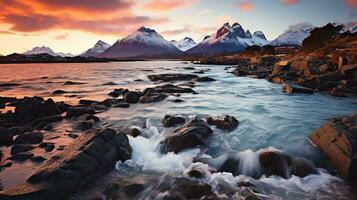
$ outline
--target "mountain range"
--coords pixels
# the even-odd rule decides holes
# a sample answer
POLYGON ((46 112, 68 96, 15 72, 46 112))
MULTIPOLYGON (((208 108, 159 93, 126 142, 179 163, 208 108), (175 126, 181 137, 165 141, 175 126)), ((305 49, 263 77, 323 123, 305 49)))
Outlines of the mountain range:
MULTIPOLYGON (((302 23, 291 26, 275 39, 269 42, 262 31, 255 31, 252 35, 249 30, 245 30, 238 22, 231 25, 226 23, 214 33, 205 37, 201 42, 197 43, 190 37, 186 37, 179 41, 174 40, 170 41, 167 40, 153 29, 142 27, 111 45, 100 40, 91 48, 79 55, 85 57, 114 58, 136 58, 140 57, 145 58, 159 57, 163 58, 168 57, 176 57, 182 55, 233 53, 243 51, 246 47, 255 45, 262 46, 266 45, 277 46, 301 46, 304 39, 310 36, 310 32, 317 27, 307 23, 302 23)), ((55 52, 48 47, 43 46, 36 47, 31 50, 24 52, 24 54, 37 54, 46 53, 54 56, 71 57, 75 55, 71 54, 66 54, 59 52, 55 52)), ((336 24, 335 25, 343 25, 342 33, 348 31, 352 33, 357 32, 357 23, 336 24)))

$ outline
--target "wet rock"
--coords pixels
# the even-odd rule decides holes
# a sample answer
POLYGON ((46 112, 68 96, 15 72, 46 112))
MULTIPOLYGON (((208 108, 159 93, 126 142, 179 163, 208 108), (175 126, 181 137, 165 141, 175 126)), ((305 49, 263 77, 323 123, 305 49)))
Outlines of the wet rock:
POLYGON ((114 105, 114 106, 118 104, 123 103, 124 100, 122 99, 106 99, 103 101, 99 103, 107 107, 109 107, 114 105))
POLYGON ((209 137, 212 133, 212 131, 209 127, 204 121, 198 119, 194 119, 179 127, 173 131, 175 132, 168 135, 161 143, 162 146, 161 151, 165 153, 172 152, 177 153, 185 149, 192 148, 200 145, 204 145, 204 140, 209 137))
POLYGON ((215 196, 212 190, 211 186, 206 183, 195 180, 193 180, 185 178, 175 178, 172 182, 172 188, 169 192, 169 196, 165 198, 172 199, 198 199, 205 198, 205 197, 209 199, 210 196, 213 197, 215 196))
POLYGON ((53 144, 47 144, 44 148, 46 152, 50 152, 54 150, 53 149, 55 148, 55 145, 53 144))
POLYGON ((32 123, 32 124, 34 127, 41 123, 47 123, 45 124, 51 123, 58 122, 64 119, 63 118, 61 115, 51 115, 53 116, 49 116, 41 118, 35 119, 32 123))
POLYGON ((118 160, 123 161, 131 158, 132 149, 129 144, 128 138, 125 134, 119 133, 111 129, 95 131, 80 136, 62 151, 43 162, 28 178, 25 182, 7 190, 0 192, 0 199, 13 199, 17 198, 28 199, 65 199, 70 195, 79 190, 91 181, 95 180, 101 175, 113 169, 114 165, 118 160))
POLYGON ((78 117, 85 114, 95 114, 95 112, 94 108, 88 107, 73 107, 69 108, 66 114, 66 118, 68 119, 69 118, 78 117))
POLYGON ((227 115, 223 116, 217 117, 207 117, 206 120, 209 125, 213 125, 217 127, 219 129, 227 130, 228 131, 232 131, 238 127, 239 123, 239 122, 235 117, 227 115))
POLYGON ((307 176, 311 174, 318 174, 318 172, 316 168, 312 162, 308 160, 301 158, 294 158, 293 160, 292 158, 292 163, 290 167, 291 173, 293 175, 300 176, 298 177, 303 177, 307 176))
POLYGON ((40 132, 30 132, 23 134, 16 137, 14 143, 15 144, 34 144, 41 143, 43 139, 43 134, 40 132))
POLYGON ((0 146, 7 145, 11 145, 13 142, 13 134, 11 130, 7 128, 1 128, 0 126, 0 146))
POLYGON ((222 160, 223 161, 218 167, 218 171, 221 172, 227 172, 231 173, 235 176, 238 176, 239 174, 238 168, 239 166, 239 161, 238 152, 234 151, 229 151, 218 158, 218 160, 222 160))
POLYGON ((51 93, 53 94, 64 94, 69 92, 62 90, 61 90, 56 90, 51 93))
POLYGON ((262 152, 259 156, 260 163, 263 168, 264 172, 267 176, 275 175, 280 176, 284 178, 289 178, 290 175, 288 170, 291 163, 292 162, 290 157, 279 152, 275 151, 264 151, 266 152, 262 152))
POLYGON ((73 133, 69 133, 68 135, 69 137, 74 139, 78 137, 78 135, 73 133))
POLYGON ((84 84, 86 83, 72 81, 67 81, 62 85, 79 85, 84 84))
POLYGON ((128 196, 133 197, 137 195, 145 189, 145 188, 144 184, 138 183, 130 183, 123 186, 124 193, 125 192, 128 196))
POLYGON ((125 93, 124 97, 124 101, 128 103, 138 103, 140 99, 141 95, 139 92, 132 91, 128 91, 130 92, 125 93))
POLYGON ((9 157, 10 160, 19 161, 24 161, 32 157, 33 155, 33 153, 27 152, 22 152, 17 154, 10 156, 12 157, 9 157))
POLYGON ((174 81, 178 81, 191 80, 198 77, 197 75, 189 74, 175 74, 171 73, 173 74, 165 74, 149 75, 148 78, 152 81, 161 81, 165 82, 174 81))
POLYGON ((171 102, 180 103, 185 101, 181 99, 175 99, 171 102))
MULTIPOLYGON (((0 166, 0 170, 1 170, 5 168, 11 167, 13 163, 11 162, 7 162, 5 163, 0 166)), ((1 192, 1 188, 0 190, 1 192)))
POLYGON ((101 85, 109 86, 108 85, 110 86, 111 85, 118 85, 116 83, 112 82, 108 82, 101 85))
POLYGON ((130 106, 130 104, 128 103, 117 103, 119 104, 115 104, 114 107, 123 108, 129 108, 130 106))
POLYGON ((12 146, 10 151, 11 155, 12 155, 20 153, 29 151, 34 149, 36 147, 31 146, 33 145, 27 144, 17 144, 19 145, 14 145, 12 146))
POLYGON ((120 187, 119 183, 111 183, 107 185, 103 193, 103 195, 107 198, 105 199, 110 199, 115 200, 119 199, 119 195, 120 187))
POLYGON ((196 169, 191 169, 187 174, 191 177, 199 179, 204 178, 206 176, 204 172, 202 170, 196 169))
POLYGON ((121 89, 113 89, 115 90, 111 92, 107 95, 117 98, 115 97, 118 97, 127 93, 128 92, 130 91, 127 89, 119 88, 121 89))
POLYGON ((94 120, 90 120, 86 121, 82 121, 77 123, 76 124, 74 128, 75 130, 82 131, 86 131, 90 129, 92 129, 95 124, 94 120))
POLYGON ((92 120, 96 123, 100 122, 100 118, 94 115, 83 115, 79 117, 78 120, 81 121, 87 121, 92 120))
POLYGON ((81 99, 79 102, 79 104, 84 105, 88 105, 88 106, 99 103, 98 101, 91 100, 81 99))
POLYGON ((37 163, 41 163, 45 161, 47 159, 41 156, 34 156, 30 158, 31 161, 37 163))
POLYGON ((134 127, 130 129, 129 135, 133 137, 136 137, 141 135, 142 134, 140 130, 137 128, 134 127))
POLYGON ((13 134, 14 135, 19 135, 23 134, 27 132, 33 131, 33 128, 31 126, 25 125, 21 125, 23 126, 14 126, 10 128, 9 128, 13 134))
POLYGON ((160 92, 171 93, 169 94, 176 93, 192 93, 196 94, 196 93, 193 89, 189 88, 186 88, 177 86, 170 84, 163 84, 165 85, 157 86, 158 87, 154 88, 154 91, 160 93, 160 92))
POLYGON ((180 124, 184 124, 186 120, 185 119, 185 118, 178 116, 165 115, 165 116, 162 121, 163 125, 166 127, 172 127, 176 126, 180 124))
POLYGON ((160 93, 159 93, 150 92, 141 97, 140 102, 141 103, 152 103, 159 102, 165 100, 168 96, 168 95, 160 93))
POLYGON ((300 93, 313 94, 313 90, 302 86, 297 85, 297 84, 290 83, 284 82, 286 83, 283 83, 282 87, 282 91, 289 94, 296 93, 300 93))
POLYGON ((65 112, 69 109, 68 108, 72 107, 70 105, 63 102, 57 102, 56 104, 58 109, 60 112, 61 113, 65 112))
POLYGON ((316 145, 326 154, 332 165, 342 177, 346 179, 346 180, 355 181, 357 180, 357 157, 355 156, 357 153, 357 138, 356 140, 357 132, 357 116, 356 114, 352 117, 347 117, 336 119, 332 119, 323 124, 320 128, 316 129, 308 138, 316 145))
POLYGON ((199 78, 195 78, 194 81, 199 82, 209 82, 216 81, 216 79, 209 77, 197 77, 199 78))

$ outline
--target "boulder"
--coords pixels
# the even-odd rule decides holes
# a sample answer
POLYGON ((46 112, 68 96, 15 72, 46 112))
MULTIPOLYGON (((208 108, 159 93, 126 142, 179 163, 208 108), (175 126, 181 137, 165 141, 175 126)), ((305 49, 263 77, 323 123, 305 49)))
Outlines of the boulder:
POLYGON ((0 126, 0 146, 7 145, 11 145, 13 142, 13 134, 11 130, 7 128, 1 128, 0 126))
POLYGON ((140 183, 129 183, 123 186, 124 193, 125 192, 128 196, 133 197, 137 195, 145 189, 145 188, 144 184, 140 183))
POLYGON ((130 91, 128 89, 118 88, 120 89, 115 89, 107 95, 114 97, 115 97, 115 98, 125 94, 126 93, 130 91))
POLYGON ((33 127, 34 127, 41 123, 45 123, 47 124, 57 122, 62 120, 64 118, 60 115, 51 115, 53 116, 49 116, 41 118, 35 119, 32 123, 33 127))
POLYGON ((132 149, 129 144, 128 138, 125 134, 119 133, 111 129, 106 129, 89 132, 80 136, 76 139, 62 151, 54 155, 45 161, 28 177, 26 181, 17 185, 12 188, 0 192, 0 199, 55 199, 53 200, 67 199, 70 195, 79 190, 91 181, 97 180, 99 176, 113 169, 117 160, 124 161, 131 158, 132 149))
POLYGON ((165 115, 165 116, 162 121, 163 125, 166 127, 172 127, 182 124, 184 124, 186 120, 185 119, 185 118, 178 116, 165 115))
POLYGON ((150 75, 147 77, 152 81, 161 81, 165 82, 174 81, 180 81, 191 80, 198 77, 197 75, 189 74, 177 74, 172 73, 168 74, 164 74, 150 75))
MULTIPOLYGON (((23 152, 15 154, 8 158, 11 160, 18 161, 24 161, 32 157, 33 157, 33 153, 27 152, 23 152)), ((1 199, 1 195, 0 197, 1 199)))
POLYGON ((12 146, 10 151, 11 155, 12 155, 20 153, 29 151, 34 149, 36 147, 31 146, 33 145, 27 144, 17 144, 19 145, 14 145, 12 146))
POLYGON ((301 93, 312 94, 314 93, 312 89, 307 88, 293 83, 289 83, 285 82, 282 85, 282 91, 289 94, 296 93, 301 93))
POLYGON ((267 176, 275 175, 280 176, 284 178, 289 178, 290 175, 289 170, 289 166, 291 165, 292 161, 291 162, 291 157, 279 152, 275 151, 269 151, 271 150, 263 152, 259 155, 259 160, 264 172, 267 176))
POLYGON ((140 99, 141 95, 139 92, 132 91, 128 91, 130 92, 125 93, 124 97, 124 101, 128 103, 138 103, 140 99))
POLYGON ((39 132, 30 132, 23 134, 16 137, 14 141, 14 144, 34 144, 41 143, 43 139, 43 133, 39 132))
POLYGON ((66 118, 68 119, 69 118, 78 117, 82 115, 89 114, 95 114, 95 109, 91 107, 73 107, 69 108, 66 114, 66 118))
POLYGON ((216 79, 209 77, 197 77, 199 78, 195 78, 194 81, 199 82, 209 82, 216 81, 216 79))
POLYGON ((207 117, 206 120, 209 125, 213 125, 217 127, 219 129, 227 130, 228 131, 232 131, 238 127, 239 123, 239 122, 235 117, 227 115, 223 116, 215 117, 207 117))
POLYGON ((140 102, 141 103, 150 103, 159 102, 165 100, 168 96, 168 95, 160 93, 150 92, 141 97, 140 102))
POLYGON ((328 158, 333 166, 341 176, 347 180, 353 181, 357 181, 357 119, 357 113, 352 117, 347 117, 336 119, 332 119, 328 121, 311 133, 309 138, 317 147, 321 149, 328 158))
POLYGON ((213 132, 205 122, 199 119, 193 119, 188 122, 174 130, 174 132, 168 135, 160 144, 162 145, 161 147, 161 151, 165 153, 172 152, 177 153, 181 151, 189 148, 193 148, 200 145, 204 145, 204 140, 210 136, 213 132))
POLYGON ((109 183, 106 187, 103 193, 103 195, 107 198, 105 199, 110 199, 115 200, 119 199, 119 193, 120 187, 119 183, 113 182, 115 183, 109 183))

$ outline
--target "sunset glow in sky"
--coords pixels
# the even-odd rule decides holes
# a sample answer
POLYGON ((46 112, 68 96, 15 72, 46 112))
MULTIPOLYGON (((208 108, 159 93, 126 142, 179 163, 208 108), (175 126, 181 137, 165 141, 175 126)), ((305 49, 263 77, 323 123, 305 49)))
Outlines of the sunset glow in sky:
POLYGON ((314 25, 322 25, 329 22, 346 22, 357 21, 357 0, 218 0, 106 0, 0 0, 0 54, 20 53, 30 49, 35 46, 48 46, 57 52, 74 53, 78 54, 88 49, 99 39, 111 44, 143 25, 154 29, 161 34, 168 40, 174 39, 178 40, 186 36, 190 36, 198 42, 206 35, 213 33, 225 22, 239 22, 243 27, 253 32, 257 30, 263 31, 269 40, 273 39, 281 33, 290 25, 302 22, 308 22, 314 25))

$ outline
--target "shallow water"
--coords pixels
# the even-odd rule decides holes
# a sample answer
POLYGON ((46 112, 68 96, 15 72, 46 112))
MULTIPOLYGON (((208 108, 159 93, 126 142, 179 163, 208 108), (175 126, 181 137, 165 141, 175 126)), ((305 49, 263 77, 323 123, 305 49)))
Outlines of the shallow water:
MULTIPOLYGON (((329 168, 325 158, 307 139, 308 135, 328 118, 349 115, 357 111, 357 98, 337 98, 320 94, 308 95, 303 94, 287 95, 281 92, 281 86, 262 80, 234 76, 228 71, 224 70, 225 66, 211 66, 187 64, 177 61, 152 61, 148 62, 128 62, 65 64, 22 64, 0 65, 0 83, 16 83, 21 85, 0 88, 0 96, 34 96, 51 97, 57 100, 62 100, 75 104, 80 98, 84 99, 103 100, 108 98, 107 94, 115 88, 143 89, 155 84, 147 79, 147 75, 157 73, 191 73, 198 70, 209 70, 198 76, 210 76, 218 81, 197 83, 195 89, 199 94, 184 94, 180 97, 171 96, 163 102, 151 104, 136 104, 128 108, 112 108, 108 111, 98 115, 112 127, 116 127, 126 121, 130 121, 134 119, 149 118, 149 129, 144 130, 148 137, 129 138, 134 150, 133 160, 127 161, 124 165, 157 172, 182 174, 192 163, 192 158, 200 153, 216 157, 227 151, 232 150, 242 151, 241 155, 249 158, 256 152, 262 149, 272 147, 291 155, 309 159, 319 167, 329 168), (202 152, 198 149, 191 150, 177 154, 162 155, 158 153, 157 146, 164 133, 171 130, 162 128, 161 121, 165 114, 180 114, 186 117, 228 114, 236 117, 241 122, 237 130, 227 133, 214 129, 214 134, 208 143, 208 149, 202 152), (52 91, 61 89, 70 92, 62 95, 52 95, 52 91), (83 83, 78 85, 62 85, 67 81, 73 81, 83 83), (169 101, 176 98, 184 100, 181 104, 169 101), (116 82, 115 86, 102 85, 108 82, 116 82), (183 67, 195 67, 195 70, 188 70, 183 67)), ((303 178, 293 177, 287 180, 272 177, 253 180, 263 193, 274 199, 298 198, 318 198, 333 197, 336 191, 349 191, 341 180, 326 173, 303 178), (334 184, 336 180, 342 188, 336 188, 334 184)), ((209 181, 214 186, 214 181, 221 180, 230 181, 234 183, 239 179, 250 178, 246 176, 233 177, 228 174, 214 174, 209 181)), ((248 159, 242 169, 248 176, 251 172, 251 167, 256 166, 254 159, 248 159)))

